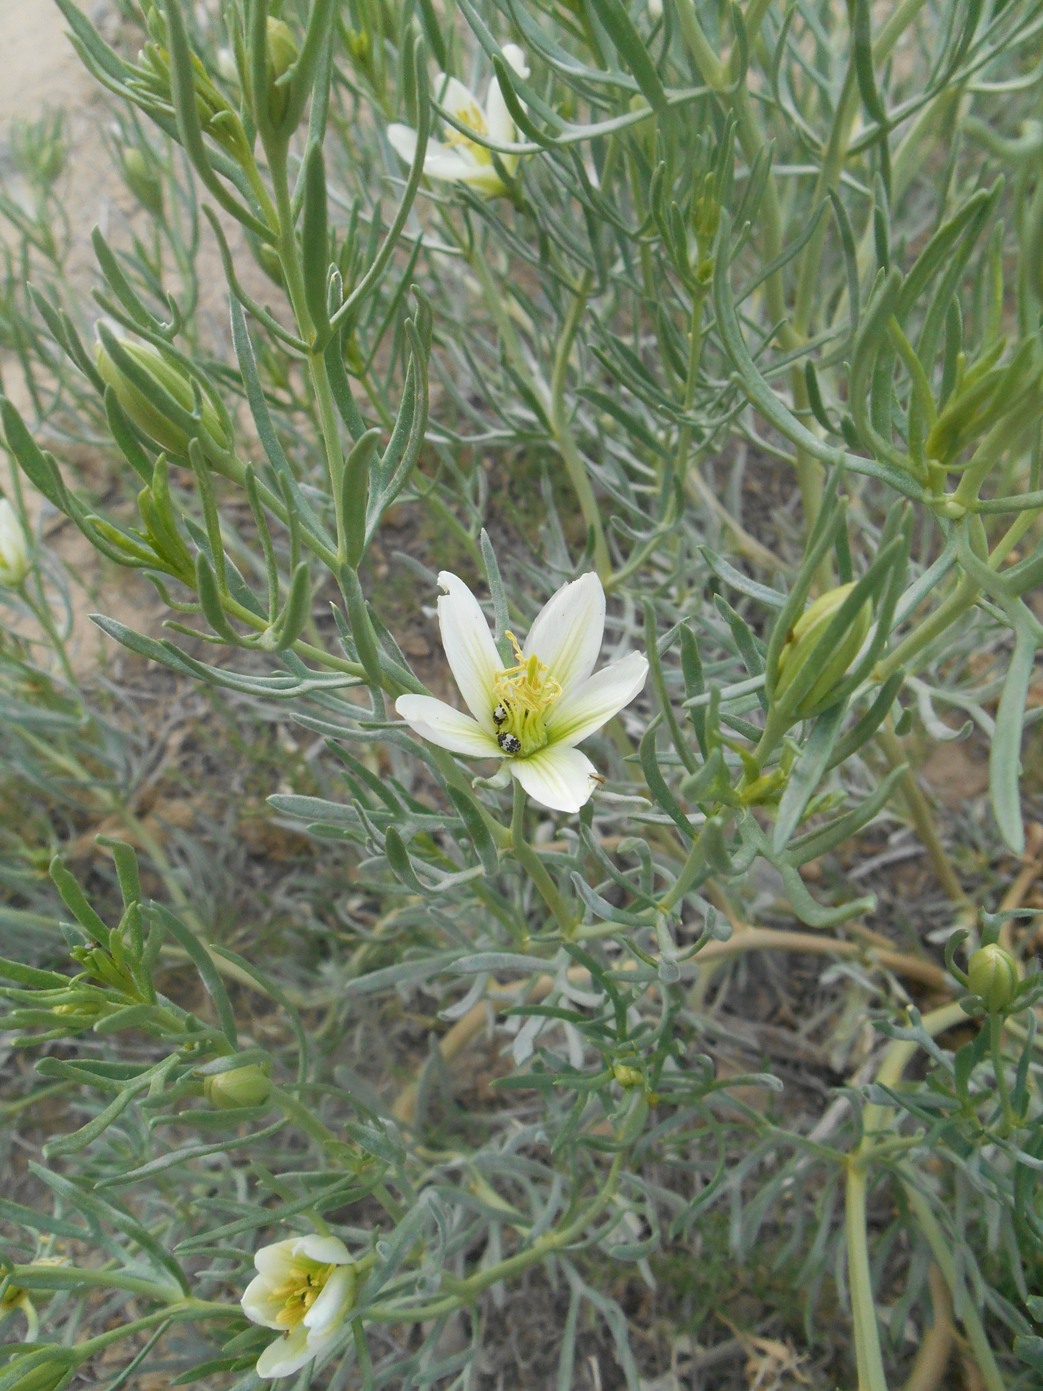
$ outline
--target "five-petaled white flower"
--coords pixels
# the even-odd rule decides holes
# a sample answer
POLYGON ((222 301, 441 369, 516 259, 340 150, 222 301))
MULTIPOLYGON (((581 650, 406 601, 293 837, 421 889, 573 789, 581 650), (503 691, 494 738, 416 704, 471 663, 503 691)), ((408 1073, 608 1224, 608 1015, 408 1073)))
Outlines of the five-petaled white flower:
POLYGON ((268 1378, 287 1377, 324 1352, 339 1331, 355 1300, 356 1268, 344 1243, 333 1236, 308 1235, 290 1238, 259 1249, 254 1256, 257 1273, 242 1297, 242 1308, 251 1321, 280 1332, 282 1336, 266 1348, 255 1365, 258 1376, 268 1378))
POLYGON ((510 631, 505 634, 513 647, 514 661, 504 666, 478 601, 459 577, 444 571, 437 578, 443 592, 437 603, 440 631, 447 659, 470 716, 431 696, 409 694, 398 697, 395 709, 414 730, 431 742, 466 756, 499 758, 533 800, 553 810, 576 812, 589 799, 599 778, 590 760, 575 747, 635 698, 644 686, 649 666, 644 654, 633 652, 592 675, 601 644, 605 617, 605 594, 597 575, 591 572, 561 587, 538 614, 522 647, 510 631))
POLYGON ((0 498, 0 587, 16 588, 20 586, 32 568, 27 537, 16 512, 8 500, 0 498))
MULTIPOLYGON (((494 162, 493 152, 455 128, 448 128, 444 143, 429 139, 425 152, 424 173, 430 178, 468 183, 487 196, 496 196, 506 191, 506 186, 494 162)), ((484 108, 476 97, 458 79, 439 73, 433 89, 436 100, 458 121, 476 134, 503 146, 517 142, 516 126, 507 108, 498 80, 494 77, 490 82, 484 108)), ((403 124, 392 124, 388 129, 388 142, 405 161, 412 163, 416 152, 417 132, 403 124)), ((502 50, 504 59, 523 79, 529 72, 522 49, 508 43, 502 50)), ((519 155, 497 154, 496 160, 508 175, 517 167, 519 155)))

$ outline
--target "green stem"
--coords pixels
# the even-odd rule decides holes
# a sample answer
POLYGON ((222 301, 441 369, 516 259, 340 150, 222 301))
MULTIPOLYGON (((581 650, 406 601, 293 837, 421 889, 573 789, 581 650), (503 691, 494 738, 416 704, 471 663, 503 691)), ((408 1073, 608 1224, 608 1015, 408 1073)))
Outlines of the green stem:
POLYGON ((903 1184, 910 1207, 921 1229, 950 1292, 956 1317, 963 1326, 987 1391, 1008 1391, 1009 1384, 997 1364, 973 1299, 963 1287, 958 1274, 950 1243, 943 1232, 927 1200, 916 1186, 912 1175, 899 1168, 898 1175, 903 1184))
POLYGON ((865 1164, 848 1161, 845 1212, 845 1231, 847 1247, 848 1280, 852 1311, 858 1382, 858 1391, 887 1391, 887 1380, 885 1375, 877 1325, 868 1247, 866 1217, 866 1168, 865 1164))
POLYGON ((578 920, 570 911, 538 855, 526 840, 524 825, 526 804, 526 793, 516 778, 513 782, 513 809, 511 829, 511 847, 514 857, 526 873, 552 913, 560 930, 568 940, 574 936, 578 920))
MULTIPOLYGON (((981 588, 975 580, 966 574, 962 574, 954 589, 933 613, 901 641, 891 654, 879 663, 874 672, 874 679, 882 683, 895 672, 904 667, 915 673, 919 668, 914 662, 930 644, 974 606, 981 594, 981 588)), ((988 554, 986 562, 989 568, 998 573, 1003 562, 1037 520, 1040 509, 1028 509, 1018 516, 988 554)), ((980 517, 973 517, 967 523, 983 529, 980 517)))
POLYGON ((583 1236, 612 1200, 617 1190, 627 1155, 625 1147, 615 1155, 604 1185, 595 1198, 579 1212, 573 1220, 540 1236, 532 1245, 501 1261, 462 1280, 452 1280, 452 1292, 424 1305, 395 1308, 382 1308, 379 1304, 366 1312, 366 1320, 381 1323, 424 1322, 452 1312, 473 1302, 483 1290, 512 1277, 583 1236))
POLYGON ((75 690, 79 685, 68 654, 65 641, 59 633, 44 592, 42 579, 37 575, 38 596, 31 595, 27 584, 20 587, 21 595, 46 633, 53 651, 58 659, 64 676, 69 685, 75 690))
POLYGON ((593 273, 588 270, 584 273, 572 299, 557 346, 551 380, 550 421, 565 467, 588 531, 593 537, 595 570, 603 581, 610 579, 612 567, 599 509, 585 464, 573 433, 566 398, 567 374, 573 343, 585 310, 593 283, 593 273))
MULTIPOLYGON (((868 1247, 866 1204, 869 1169, 883 1141, 893 1139, 894 1108, 884 1103, 872 1103, 865 1108, 863 1115, 863 1135, 858 1145, 848 1156, 846 1163, 845 1229, 858 1377, 858 1391, 888 1391, 877 1324, 868 1247)), ((915 1040, 895 1040, 887 1050, 875 1080, 879 1087, 895 1088, 920 1046, 915 1040)), ((923 1016, 922 1025, 930 1037, 936 1037, 967 1017, 959 1002, 941 1007, 923 1016)))

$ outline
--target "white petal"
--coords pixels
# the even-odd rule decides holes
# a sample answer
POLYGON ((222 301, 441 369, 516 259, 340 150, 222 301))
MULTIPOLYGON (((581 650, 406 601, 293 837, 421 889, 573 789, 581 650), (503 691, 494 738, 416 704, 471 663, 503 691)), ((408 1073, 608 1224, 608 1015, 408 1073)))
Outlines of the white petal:
POLYGON ((523 79, 528 79, 530 72, 525 53, 517 44, 505 44, 502 49, 503 57, 512 69, 523 79))
POLYGON ((348 1311, 355 1284, 355 1271, 347 1267, 340 1267, 331 1274, 315 1302, 305 1315, 303 1321, 311 1332, 312 1341, 326 1339, 334 1334, 348 1311))
POLYGON ((414 731, 430 742, 456 753, 479 758, 504 757, 493 735, 480 727, 473 718, 435 698, 421 695, 407 694, 396 699, 396 711, 414 731))
POLYGON ((277 1321, 285 1306, 285 1298, 274 1298, 271 1293, 273 1284, 267 1276, 259 1275, 250 1282, 240 1301, 244 1312, 252 1322, 270 1328, 279 1329, 283 1326, 277 1321))
POLYGON ((387 128, 387 138, 392 147, 406 163, 412 164, 415 157, 418 139, 417 133, 414 129, 399 123, 394 123, 387 128))
POLYGON ((255 1268, 262 1276, 273 1282, 285 1279, 291 1269, 299 1238, 291 1237, 258 1249, 254 1257, 255 1268))
POLYGON ((439 74, 436 78, 432 90, 434 100, 455 118, 474 130, 479 130, 482 113, 477 97, 455 77, 439 74))
POLYGON ((489 166, 480 164, 467 149, 453 150, 440 146, 432 151, 430 143, 425 158, 423 171, 426 177, 457 182, 479 182, 495 171, 489 166))
POLYGON ((323 1265, 343 1265, 351 1263, 351 1256, 346 1246, 339 1238, 312 1234, 297 1238, 294 1243, 294 1255, 302 1255, 323 1265))
MULTIPOLYGON (((503 184, 492 165, 480 163, 466 147, 455 149, 429 138, 425 151, 423 173, 430 178, 471 184, 487 192, 498 193, 503 191, 503 184)), ((398 155, 411 165, 416 157, 417 135, 412 128, 399 124, 392 124, 387 132, 389 142, 398 155)))
POLYGON ((605 609, 604 591, 596 573, 590 572, 561 587, 541 610, 528 634, 523 651, 526 657, 535 654, 549 669, 549 675, 559 682, 566 693, 572 685, 585 681, 594 669, 603 636, 605 609))
POLYGON ((517 130, 513 119, 506 105, 498 79, 494 77, 490 82, 487 94, 486 107, 486 124, 490 139, 498 143, 509 144, 517 141, 517 130))
MULTIPOLYGON (((490 139, 500 143, 514 143, 518 137, 517 129, 506 105, 498 79, 494 77, 489 84, 486 105, 486 121, 490 139)), ((530 75, 523 51, 517 45, 509 44, 502 50, 504 58, 510 67, 524 79, 530 75)), ((510 161, 506 167, 513 168, 517 157, 506 157, 510 161)))
POLYGON ((465 703, 484 730, 493 733, 492 713, 496 703, 493 693, 494 682, 502 664, 486 620, 477 600, 464 582, 450 572, 440 572, 438 582, 444 593, 436 601, 441 635, 446 657, 465 703))
MULTIPOLYGON (((455 167, 450 171, 447 161, 430 168, 425 158, 424 172, 428 176, 467 184, 487 196, 496 196, 505 192, 506 186, 494 167, 469 158, 464 153, 457 158, 455 167)), ((503 162, 508 169, 513 167, 512 161, 516 157, 506 156, 503 162)))
POLYGON ((309 1346, 308 1330, 302 1322, 290 1333, 274 1341, 261 1354, 256 1365, 257 1376, 268 1378, 279 1378, 291 1375, 307 1363, 315 1355, 316 1349, 309 1346))
POLYGON ((579 750, 561 745, 550 745, 538 753, 525 758, 512 759, 509 766, 512 773, 533 800, 550 809, 565 812, 577 812, 588 800, 596 785, 595 767, 579 750))
POLYGON ((553 742, 571 746, 577 744, 601 727, 614 715, 632 701, 643 688, 647 677, 648 663, 644 654, 633 652, 568 690, 552 709, 546 723, 547 732, 553 742))

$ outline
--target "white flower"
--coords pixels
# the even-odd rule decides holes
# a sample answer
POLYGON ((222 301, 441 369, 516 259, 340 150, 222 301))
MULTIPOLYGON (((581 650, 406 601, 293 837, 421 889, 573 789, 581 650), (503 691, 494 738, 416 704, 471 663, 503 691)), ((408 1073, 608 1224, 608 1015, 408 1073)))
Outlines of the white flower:
POLYGON ((553 810, 576 812, 589 799, 599 778, 590 760, 574 747, 632 701, 644 686, 649 665, 643 654, 633 652, 592 675, 601 644, 605 617, 605 595, 597 575, 591 572, 560 588, 537 615, 523 648, 508 630, 516 661, 505 668, 477 599, 459 577, 444 571, 437 578, 442 591, 437 606, 442 641, 449 664, 470 716, 430 696, 408 694, 397 698, 395 710, 419 735, 453 752, 476 757, 505 759, 509 771, 536 802, 553 810))
POLYGON ((323 1352, 335 1338, 354 1303, 356 1270, 345 1244, 335 1237, 313 1235, 290 1238, 262 1248, 254 1254, 257 1274, 242 1296, 242 1308, 251 1321, 280 1332, 282 1336, 266 1348, 255 1366, 259 1377, 276 1378, 289 1376, 323 1352))
MULTIPOLYGON (((507 189, 494 164, 493 152, 454 128, 448 128, 445 144, 429 139, 425 152, 424 173, 430 178, 468 183, 487 196, 496 196, 507 189)), ((498 80, 494 77, 490 82, 484 109, 475 95, 456 79, 439 73, 434 86, 434 97, 454 118, 479 135, 501 145, 517 142, 516 126, 507 108, 498 80)), ((416 154, 417 132, 403 124, 392 124, 388 129, 388 139, 395 151, 409 164, 416 154)), ((509 43, 502 49, 504 60, 524 79, 529 73, 522 49, 509 43)), ((511 174, 517 166, 519 155, 497 154, 497 159, 504 171, 511 174)))
POLYGON ((31 567, 28 542, 24 530, 14 509, 7 499, 0 499, 0 587, 17 588, 27 576, 31 567))

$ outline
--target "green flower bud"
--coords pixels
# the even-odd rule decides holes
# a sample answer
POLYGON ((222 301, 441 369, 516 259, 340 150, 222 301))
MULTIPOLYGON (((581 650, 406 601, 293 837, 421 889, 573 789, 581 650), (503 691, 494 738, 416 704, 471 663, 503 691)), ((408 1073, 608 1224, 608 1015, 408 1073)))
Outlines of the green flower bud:
POLYGON ((717 178, 710 172, 704 176, 700 191, 694 200, 692 207, 693 226, 700 255, 705 257, 711 248, 719 227, 721 207, 718 195, 717 178))
POLYGON ((0 499, 0 587, 17 588, 23 583, 31 568, 31 560, 28 540, 16 512, 7 499, 0 499))
POLYGON ((129 189, 145 210, 157 218, 162 218, 164 209, 163 184, 141 150, 135 147, 130 147, 121 152, 124 177, 129 189))
POLYGON ((263 1105, 267 1101, 271 1091, 271 1083, 266 1068, 257 1064, 250 1064, 205 1076, 203 1083, 205 1097, 215 1109, 230 1109, 263 1105))
MULTIPOLYGON (((38 1363, 24 1372, 12 1386, 11 1391, 57 1391, 66 1384, 72 1374, 73 1369, 63 1364, 38 1363)), ((12 1371, 19 1370, 17 1361, 8 1369, 12 1371)))
POLYGON ((163 392, 190 416, 195 411, 195 399, 191 377, 181 365, 168 358, 153 345, 120 340, 119 347, 157 386, 156 398, 152 398, 125 374, 100 342, 96 349, 96 363, 101 377, 111 387, 127 416, 151 439, 170 454, 182 458, 187 457, 190 438, 198 438, 206 458, 213 459, 229 452, 230 441, 215 407, 203 391, 199 424, 191 429, 164 413, 163 392))
POLYGON ((823 646, 823 640, 831 622, 854 587, 852 582, 830 590, 815 600, 793 626, 778 655, 772 695, 776 702, 782 699, 797 677, 810 664, 820 673, 793 712, 797 719, 808 718, 835 703, 832 694, 848 672, 864 642, 872 623, 872 607, 867 599, 837 642, 831 641, 827 651, 823 646))
POLYGON ((990 944, 980 948, 971 955, 967 974, 970 991, 981 998, 990 1012, 997 1013, 1006 1011, 1014 1000, 1020 980, 1018 964, 1012 954, 997 944, 990 944))
POLYGON ((284 120, 290 101, 290 81, 280 82, 297 61, 298 49, 292 30, 284 21, 268 16, 266 23, 266 51, 268 71, 267 103, 269 119, 277 130, 284 120))
POLYGON ((613 1066, 613 1075, 615 1080, 620 1086, 628 1089, 640 1085, 643 1080, 643 1074, 640 1068, 624 1064, 618 1063, 613 1066))

